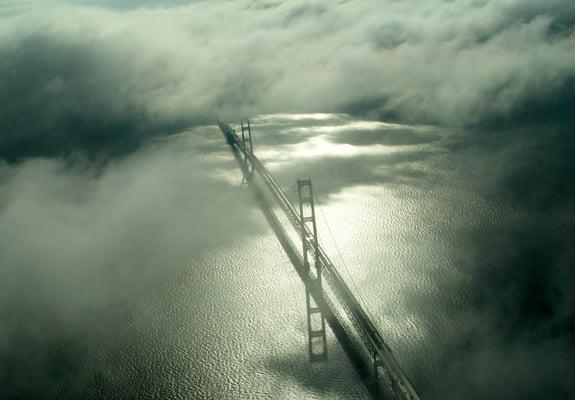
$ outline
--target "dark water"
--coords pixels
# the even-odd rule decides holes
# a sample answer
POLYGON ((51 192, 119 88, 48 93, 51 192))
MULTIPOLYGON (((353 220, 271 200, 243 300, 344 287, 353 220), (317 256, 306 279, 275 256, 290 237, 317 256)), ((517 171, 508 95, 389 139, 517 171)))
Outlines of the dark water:
MULTIPOLYGON (((307 363, 304 288, 256 205, 217 127, 201 127, 151 144, 145 149, 98 172, 88 167, 71 170, 55 161, 32 161, 4 172, 0 248, 4 257, 2 292, 4 326, 0 329, 0 385, 6 398, 293 399, 364 399, 368 395, 330 331, 330 360, 320 364, 307 363), (27 221, 17 232, 9 230, 14 221, 27 221)), ((559 394, 570 393, 563 374, 571 354, 536 382, 530 382, 536 360, 544 364, 561 353, 559 341, 506 341, 496 313, 487 312, 489 299, 501 295, 477 269, 496 265, 516 244, 509 230, 531 231, 539 223, 534 215, 501 195, 501 160, 507 159, 503 151, 489 152, 473 145, 468 134, 423 126, 405 126, 355 120, 345 115, 291 115, 267 115, 253 119, 256 152, 293 200, 296 178, 311 178, 319 201, 319 238, 337 267, 362 301, 424 399, 513 398, 515 392, 530 395, 532 388, 556 386, 559 394), (514 388, 501 390, 502 382, 513 382, 514 388)), ((510 287, 509 303, 517 299, 510 287)))

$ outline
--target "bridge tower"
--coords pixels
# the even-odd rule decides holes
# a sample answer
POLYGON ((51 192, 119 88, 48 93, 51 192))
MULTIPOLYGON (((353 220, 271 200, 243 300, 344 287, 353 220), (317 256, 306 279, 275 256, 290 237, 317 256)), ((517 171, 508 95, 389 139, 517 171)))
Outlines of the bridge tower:
POLYGON ((254 166, 252 161, 249 157, 253 155, 253 146, 250 119, 245 119, 241 121, 241 137, 242 141, 241 144, 245 151, 243 153, 244 157, 243 161, 246 167, 247 174, 245 174, 241 184, 248 183, 251 179, 253 175, 254 171, 254 166))
POLYGON ((311 181, 298 179, 297 183, 298 187, 300 227, 302 242, 304 267, 307 274, 307 279, 305 280, 306 292, 306 299, 309 357, 311 362, 319 361, 327 359, 327 345, 326 338, 325 319, 323 314, 311 295, 311 290, 321 290, 322 286, 321 263, 319 259, 319 247, 318 243, 313 191, 311 181), (314 269, 310 268, 310 256, 314 257, 313 258, 314 269))

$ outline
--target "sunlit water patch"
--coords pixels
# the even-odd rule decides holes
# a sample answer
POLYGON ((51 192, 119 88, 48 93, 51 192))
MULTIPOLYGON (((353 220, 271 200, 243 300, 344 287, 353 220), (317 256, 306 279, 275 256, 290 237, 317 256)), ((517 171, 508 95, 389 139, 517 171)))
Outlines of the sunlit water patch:
MULTIPOLYGON (((30 332, 44 332, 41 342, 56 346, 59 365, 77 366, 74 373, 63 369, 36 385, 16 386, 20 393, 34 393, 36 386, 52 387, 54 396, 74 398, 85 392, 92 398, 233 399, 365 399, 368 395, 333 335, 329 334, 329 361, 316 364, 308 363, 304 287, 264 218, 217 126, 206 126, 152 141, 137 153, 105 168, 101 174, 70 173, 54 162, 31 162, 11 174, 23 178, 6 184, 2 228, 24 219, 30 222, 22 231, 1 235, 0 246, 15 267, 8 278, 24 303, 33 298, 45 315, 61 316, 60 309, 73 310, 71 320, 60 321, 56 331, 31 318, 30 332), (41 279, 28 288, 19 288, 27 278, 18 274, 35 254, 43 259, 41 279), (24 241, 35 253, 18 251, 24 241), (59 290, 43 291, 48 280, 59 290), (65 379, 70 385, 62 386, 59 379, 65 379)), ((442 398, 438 363, 450 364, 449 348, 460 333, 481 324, 480 317, 465 312, 472 299, 473 276, 466 273, 467 257, 484 257, 474 253, 474 231, 479 225, 512 226, 525 223, 525 215, 488 194, 494 179, 457 167, 458 158, 451 150, 458 134, 427 126, 407 126, 374 121, 360 121, 343 114, 278 114, 252 118, 255 153, 265 162, 292 202, 297 203, 296 179, 311 177, 317 202, 319 238, 338 269, 363 304, 424 398, 442 398)), ((53 353, 28 341, 38 359, 53 359, 53 353)), ((450 375, 458 388, 466 388, 465 376, 450 375)))

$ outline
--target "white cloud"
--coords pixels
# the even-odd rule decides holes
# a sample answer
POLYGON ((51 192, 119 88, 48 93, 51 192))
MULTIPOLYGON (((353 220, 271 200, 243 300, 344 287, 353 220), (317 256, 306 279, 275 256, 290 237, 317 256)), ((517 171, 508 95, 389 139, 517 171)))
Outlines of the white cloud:
POLYGON ((491 119, 511 116, 530 102, 544 101, 558 95, 575 77, 574 7, 570 1, 554 1, 550 3, 489 1, 433 2, 353 1, 336 3, 323 1, 293 1, 267 5, 244 0, 231 2, 199 2, 172 8, 135 8, 121 11, 98 7, 63 5, 56 7, 41 7, 4 19, 0 32, 0 51, 6 61, 1 70, 15 78, 0 96, 11 96, 12 107, 18 107, 18 84, 31 77, 39 84, 22 95, 23 112, 31 112, 41 104, 29 106, 40 89, 58 79, 66 90, 53 100, 51 113, 45 117, 55 130, 71 110, 81 106, 91 113, 94 108, 108 108, 111 114, 126 115, 126 109, 137 110, 157 122, 214 120, 219 117, 234 120, 244 115, 289 111, 295 112, 371 111, 374 116, 393 115, 403 120, 454 125, 476 124, 491 119), (35 45, 46 50, 46 54, 35 53, 24 57, 27 48, 35 45))

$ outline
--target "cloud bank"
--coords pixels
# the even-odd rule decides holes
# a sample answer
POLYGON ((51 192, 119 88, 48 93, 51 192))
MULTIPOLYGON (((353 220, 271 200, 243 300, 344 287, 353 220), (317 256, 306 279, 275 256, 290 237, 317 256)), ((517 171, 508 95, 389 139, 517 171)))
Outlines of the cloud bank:
POLYGON ((0 157, 12 160, 28 156, 68 153, 79 149, 91 153, 119 153, 131 150, 148 137, 171 132, 183 126, 221 119, 234 120, 241 116, 283 111, 345 111, 380 118, 454 126, 465 126, 524 122, 526 118, 551 120, 572 111, 575 70, 575 7, 570 0, 538 1, 347 1, 343 2, 309 1, 270 2, 244 1, 193 2, 182 6, 181 2, 147 3, 119 2, 114 9, 106 2, 36 4, 2 18, 0 30, 0 107, 0 157))
MULTIPOLYGON (((168 343, 174 334, 153 323, 173 314, 164 312, 170 289, 165 287, 190 276, 186 289, 189 311, 203 310, 214 301, 207 293, 220 293, 213 270, 219 269, 202 258, 262 229, 236 211, 252 205, 230 188, 230 183, 213 173, 218 169, 236 168, 232 157, 223 160, 203 157, 207 145, 204 135, 220 134, 215 127, 172 137, 168 143, 159 142, 102 168, 87 161, 70 163, 60 159, 32 159, 14 166, 0 167, 0 398, 7 399, 153 398, 157 391, 166 393, 162 378, 155 369, 159 362, 178 363, 174 359, 159 361, 166 352, 174 351, 168 343), (164 347, 155 342, 165 340, 164 347)), ((203 328, 196 320, 191 332, 197 335, 203 328)), ((194 369, 192 381, 205 378, 194 369)), ((214 147, 226 150, 224 141, 214 147)), ((173 329, 173 320, 166 318, 173 329)))
MULTIPOLYGON (((0 387, 8 398, 35 397, 47 390, 45 397, 89 398, 95 394, 85 387, 86 377, 93 379, 90 367, 80 375, 74 366, 97 357, 91 353, 81 360, 74 358, 83 351, 83 337, 127 286, 134 270, 143 277, 132 289, 145 291, 158 280, 157 264, 175 266, 194 255, 256 229, 234 221, 236 202, 225 183, 208 177, 222 160, 186 164, 172 157, 177 148, 146 147, 152 138, 222 119, 236 122, 241 116, 280 112, 339 112, 388 121, 434 124, 438 135, 421 135, 410 130, 346 132, 331 135, 332 142, 363 146, 404 146, 439 143, 443 129, 457 130, 459 136, 436 153, 418 150, 394 157, 312 158, 300 166, 339 172, 324 178, 333 193, 353 184, 419 185, 420 190, 443 182, 417 170, 382 177, 378 171, 447 154, 450 168, 465 175, 471 189, 481 185, 481 200, 506 203, 513 212, 528 216, 528 224, 506 224, 481 219, 460 233, 468 256, 458 269, 474 286, 445 285, 445 291, 471 291, 469 304, 440 307, 453 319, 474 318, 461 334, 440 326, 454 351, 426 348, 434 363, 423 380, 435 398, 570 398, 574 390, 565 371, 573 369, 575 305, 572 293, 575 179, 575 4, 572 0, 362 1, 84 1, 78 2, 0 2, 0 298, 2 305, 0 341, 0 387), (61 363, 71 366, 69 375, 54 372, 61 363), (46 329, 48 317, 59 321, 57 330, 46 329), (213 232, 206 232, 205 226, 216 221, 213 232), (192 216, 192 228, 181 215, 192 216), (91 282, 81 288, 69 283, 91 282), (95 308, 94 321, 85 317, 95 308), (430 370, 443 372, 435 380, 430 370), (463 383, 472 393, 460 393, 463 383), (71 385, 63 393, 62 381, 71 385)), ((193 159, 212 152, 203 140, 192 142, 193 159)), ((276 138, 287 143, 303 144, 306 138, 293 134, 276 138)), ((435 307, 445 299, 424 299, 435 307)))

